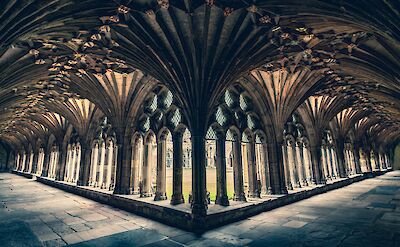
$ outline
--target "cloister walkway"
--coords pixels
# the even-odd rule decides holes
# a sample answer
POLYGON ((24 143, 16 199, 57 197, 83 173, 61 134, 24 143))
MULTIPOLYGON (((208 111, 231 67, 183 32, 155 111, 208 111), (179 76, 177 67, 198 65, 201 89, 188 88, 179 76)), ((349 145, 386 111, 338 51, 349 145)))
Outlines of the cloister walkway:
POLYGON ((369 179, 295 203, 234 223, 209 231, 200 236, 141 217, 134 214, 92 201, 82 197, 53 188, 20 176, 8 173, 0 173, 0 246, 61 246, 69 244, 76 246, 224 246, 386 246, 400 246, 400 171, 393 171, 381 176, 369 179))

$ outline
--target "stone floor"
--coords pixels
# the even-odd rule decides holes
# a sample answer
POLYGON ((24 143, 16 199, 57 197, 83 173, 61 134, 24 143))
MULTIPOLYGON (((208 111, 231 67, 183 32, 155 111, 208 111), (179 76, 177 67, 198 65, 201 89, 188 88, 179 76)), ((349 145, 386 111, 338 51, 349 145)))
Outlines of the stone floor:
POLYGON ((209 231, 200 236, 169 226, 68 193, 13 174, 0 173, 0 246, 63 246, 69 244, 73 246, 235 246, 394 246, 400 246, 400 171, 394 171, 373 179, 369 179, 323 194, 209 231))

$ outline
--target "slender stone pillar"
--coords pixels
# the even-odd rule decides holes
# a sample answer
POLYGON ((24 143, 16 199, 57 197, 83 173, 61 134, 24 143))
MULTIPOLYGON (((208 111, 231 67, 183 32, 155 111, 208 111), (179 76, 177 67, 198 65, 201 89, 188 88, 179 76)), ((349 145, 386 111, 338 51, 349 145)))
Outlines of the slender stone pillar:
POLYGON ((104 170, 106 158, 106 150, 107 152, 105 145, 105 141, 103 141, 100 146, 101 151, 100 154, 100 158, 99 169, 98 173, 99 175, 96 182, 96 186, 101 188, 103 183, 104 175, 104 170))
POLYGON ((44 162, 41 176, 46 177, 48 176, 48 171, 49 167, 50 159, 51 150, 46 150, 44 158, 44 162))
POLYGON ((322 163, 323 165, 325 178, 330 180, 331 178, 330 173, 329 175, 329 170, 328 166, 326 150, 326 146, 322 146, 321 149, 322 159, 322 163))
POLYGON ((59 161, 57 166, 57 170, 56 179, 57 180, 61 181, 64 180, 65 173, 66 167, 66 157, 67 155, 66 144, 63 144, 63 145, 60 151, 59 161))
POLYGON ((102 171, 101 182, 99 185, 99 187, 103 189, 107 189, 109 185, 107 184, 108 176, 109 172, 111 172, 112 162, 112 148, 113 148, 109 140, 106 140, 104 152, 104 159, 103 168, 100 170, 102 171), (111 153, 111 157, 110 155, 111 153))
POLYGON ((382 168, 386 170, 387 168, 387 166, 384 158, 384 154, 382 153, 380 153, 380 157, 382 166, 382 168))
POLYGON ((82 186, 88 186, 89 176, 89 170, 90 162, 91 150, 90 148, 86 146, 81 144, 80 152, 80 157, 79 174, 79 178, 77 182, 77 185, 82 186))
POLYGON ((152 163, 152 144, 147 140, 145 144, 144 145, 144 153, 143 158, 144 156, 143 171, 143 182, 142 186, 141 197, 148 197, 152 196, 152 190, 151 186, 152 180, 152 167, 151 169, 152 163))
POLYGON ((386 154, 384 154, 385 162, 386 160, 387 169, 391 169, 391 164, 390 163, 389 156, 386 154))
POLYGON ((173 192, 170 203, 173 205, 184 203, 183 190, 182 186, 183 178, 183 133, 179 132, 175 133, 174 133, 172 137, 173 141, 173 192))
POLYGON ((337 158, 339 170, 339 176, 342 178, 346 178, 347 176, 345 169, 344 149, 344 147, 341 141, 338 141, 337 154, 337 158))
POLYGON ((326 153, 326 157, 327 165, 329 173, 330 179, 334 179, 335 178, 333 166, 333 163, 330 150, 331 148, 328 146, 325 147, 326 153))
POLYGON ((204 223, 203 218, 206 214, 208 206, 207 207, 206 188, 206 170, 205 138, 205 134, 201 131, 197 132, 197 134, 195 129, 192 133, 192 194, 192 198, 193 198, 191 206, 192 208, 192 213, 195 224, 200 224, 204 223))
POLYGON ((288 150, 289 148, 285 141, 285 145, 282 145, 283 153, 283 162, 284 166, 285 178, 286 186, 287 190, 293 190, 292 180, 291 176, 289 160, 288 155, 288 150))
POLYGON ((348 150, 350 163, 351 165, 352 175, 355 175, 356 173, 356 168, 354 154, 352 149, 350 148, 352 147, 348 147, 351 149, 348 150))
POLYGON ((114 148, 111 142, 108 146, 107 149, 107 164, 108 164, 107 168, 107 172, 105 175, 104 189, 110 190, 112 186, 112 184, 113 170, 115 166, 114 163, 114 148))
POLYGON ((296 142, 295 145, 295 149, 297 165, 297 170, 300 184, 302 185, 300 186, 308 186, 307 180, 306 180, 304 164, 304 159, 302 150, 303 148, 303 144, 300 142, 296 142))
POLYGON ((262 143, 264 144, 261 144, 260 156, 261 160, 260 161, 262 173, 262 185, 261 194, 263 195, 267 195, 272 194, 271 180, 270 165, 268 158, 268 147, 266 143, 262 143))
POLYGON ((307 179, 309 184, 316 184, 316 181, 314 177, 313 169, 311 163, 311 157, 310 150, 308 146, 304 146, 303 149, 303 154, 306 170, 307 171, 306 173, 307 179))
POLYGON ((130 139, 123 139, 123 134, 117 134, 117 142, 114 148, 114 154, 116 165, 114 165, 115 169, 112 173, 115 178, 115 182, 111 182, 115 185, 113 193, 116 194, 131 194, 131 186, 130 182, 131 174, 131 156, 132 152, 130 143, 130 139))
POLYGON ((371 172, 373 171, 371 163, 371 159, 370 152, 367 148, 366 150, 364 150, 365 161, 367 170, 367 172, 371 172))
POLYGON ((90 179, 90 184, 91 186, 95 186, 96 185, 97 177, 97 168, 99 160, 99 145, 100 144, 96 143, 93 149, 93 156, 91 165, 91 169, 90 174, 91 172, 90 179))
POLYGON ((218 138, 216 144, 216 173, 217 185, 216 202, 214 203, 224 206, 228 206, 229 202, 227 194, 226 172, 226 159, 225 154, 226 150, 225 145, 226 138, 224 134, 220 133, 219 135, 218 133, 218 138))
POLYGON ((167 199, 166 190, 166 160, 167 144, 166 137, 165 135, 161 135, 157 143, 157 167, 156 188, 155 196, 154 200, 156 201, 165 200, 167 199))
POLYGON ((332 146, 330 149, 330 154, 332 162, 332 172, 333 170, 332 175, 334 179, 335 177, 335 179, 339 177, 338 165, 337 164, 336 152, 334 148, 332 146))
POLYGON ((24 151, 22 158, 22 165, 21 172, 23 172, 24 171, 26 166, 27 166, 27 161, 26 163, 27 159, 27 155, 24 151))
POLYGON ((132 194, 139 194, 139 171, 140 171, 139 167, 140 163, 140 159, 139 144, 140 144, 139 139, 138 139, 134 141, 132 149, 132 175, 131 179, 132 189, 132 194))
POLYGON ((248 196, 252 198, 254 198, 259 197, 257 191, 257 176, 256 171, 257 171, 256 167, 255 152, 255 145, 254 141, 250 141, 250 142, 246 144, 247 153, 248 173, 248 185, 249 183, 248 190, 248 196))
POLYGON ((361 174, 362 172, 361 168, 360 157, 359 148, 355 147, 353 152, 354 156, 355 166, 355 170, 356 174, 361 174))
POLYGON ((76 179, 77 170, 75 169, 77 168, 76 165, 77 154, 76 151, 76 144, 73 144, 71 152, 71 164, 70 162, 71 169, 71 173, 70 182, 77 182, 76 179))
POLYGON ((294 141, 290 140, 287 148, 287 152, 289 167, 290 176, 293 187, 297 188, 301 187, 297 172, 296 159, 296 149, 294 141))
POLYGON ((242 157, 241 142, 239 138, 237 136, 236 141, 233 142, 233 151, 232 149, 233 155, 233 163, 234 183, 234 200, 237 201, 246 201, 243 182, 243 170, 242 157))
POLYGON ((34 152, 33 161, 33 165, 31 173, 34 174, 36 174, 38 166, 39 158, 39 152, 37 151, 34 152))
POLYGON ((25 165, 23 171, 24 172, 28 172, 29 170, 31 155, 31 154, 29 151, 26 155, 26 160, 25 165))

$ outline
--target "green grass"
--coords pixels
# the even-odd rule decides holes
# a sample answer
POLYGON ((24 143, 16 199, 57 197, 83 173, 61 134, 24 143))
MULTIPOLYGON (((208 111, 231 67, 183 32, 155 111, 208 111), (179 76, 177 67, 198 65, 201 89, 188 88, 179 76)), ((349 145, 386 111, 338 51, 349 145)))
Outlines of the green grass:
MULTIPOLYGON (((210 197, 211 201, 215 201, 216 195, 216 168, 207 168, 206 171, 207 185, 207 189, 210 193, 210 197)), ((183 169, 183 191, 185 202, 188 202, 189 193, 191 192, 192 180, 192 169, 183 169)), ((227 190, 228 198, 231 199, 233 198, 234 191, 233 170, 228 168, 227 173, 227 190)), ((167 184, 166 189, 168 198, 171 198, 172 194, 172 168, 167 168, 166 181, 167 184)))

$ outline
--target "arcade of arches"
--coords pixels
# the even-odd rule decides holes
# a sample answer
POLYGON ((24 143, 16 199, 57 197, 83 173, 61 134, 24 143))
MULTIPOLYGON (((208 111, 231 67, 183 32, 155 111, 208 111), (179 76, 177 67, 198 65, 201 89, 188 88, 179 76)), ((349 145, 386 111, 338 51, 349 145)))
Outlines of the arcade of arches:
POLYGON ((290 1, 167 0, 119 1, 44 1, 40 0, 18 1, 4 0, 0 5, 0 169, 7 169, 93 190, 153 199, 152 205, 170 201, 170 206, 187 205, 195 219, 205 216, 210 205, 233 206, 273 195, 289 194, 303 188, 311 188, 367 173, 391 169, 395 148, 400 140, 400 55, 399 6, 391 1, 350 1, 308 0, 301 3, 290 1))

